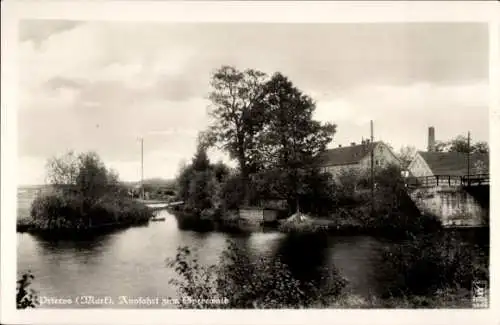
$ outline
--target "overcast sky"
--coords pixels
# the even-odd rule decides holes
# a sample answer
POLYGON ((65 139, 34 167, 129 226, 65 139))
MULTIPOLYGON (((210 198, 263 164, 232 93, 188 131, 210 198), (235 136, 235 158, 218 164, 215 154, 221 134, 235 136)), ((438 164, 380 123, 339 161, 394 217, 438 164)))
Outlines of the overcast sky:
MULTIPOLYGON (((374 119, 375 139, 388 142, 397 150, 403 145, 413 145, 422 150, 426 147, 428 126, 435 126, 437 140, 445 140, 470 130, 473 140, 488 141, 488 25, 474 24, 247 24, 190 24, 46 21, 23 21, 20 27, 19 66, 20 70, 20 106, 18 111, 19 155, 19 183, 24 184, 44 183, 46 158, 72 149, 78 152, 93 150, 100 154, 107 165, 117 170, 123 180, 138 180, 140 176, 140 137, 144 137, 145 177, 174 177, 181 162, 192 158, 198 131, 204 129, 208 123, 206 112, 210 73, 225 63, 241 69, 255 68, 270 74, 279 70, 317 101, 316 119, 337 123, 338 131, 331 146, 344 145, 369 137, 369 120, 374 119)), ((212 160, 220 159, 223 155, 211 152, 212 160)))

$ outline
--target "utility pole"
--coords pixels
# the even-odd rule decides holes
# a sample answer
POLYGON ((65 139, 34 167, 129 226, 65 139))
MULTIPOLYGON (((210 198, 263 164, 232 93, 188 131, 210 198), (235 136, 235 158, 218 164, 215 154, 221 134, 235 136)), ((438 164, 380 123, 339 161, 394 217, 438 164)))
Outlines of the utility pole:
POLYGON ((144 167, 143 150, 143 144, 144 140, 141 136, 140 140, 141 142, 141 197, 144 201, 145 196, 144 189, 144 167))
POLYGON ((371 173, 371 210, 372 216, 374 213, 374 147, 373 124, 373 120, 371 120, 370 123, 371 143, 371 151, 370 153, 371 157, 370 161, 371 173))
POLYGON ((470 143, 470 131, 468 131, 467 142, 467 185, 471 186, 470 185, 470 154, 471 150, 470 143))

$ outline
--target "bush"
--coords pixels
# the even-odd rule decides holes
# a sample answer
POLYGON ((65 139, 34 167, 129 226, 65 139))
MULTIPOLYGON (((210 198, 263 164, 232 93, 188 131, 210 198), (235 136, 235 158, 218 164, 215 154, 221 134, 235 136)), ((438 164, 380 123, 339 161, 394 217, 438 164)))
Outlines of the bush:
POLYGON ((23 274, 21 278, 17 282, 17 288, 16 299, 17 309, 35 308, 38 304, 38 298, 35 291, 30 288, 31 282, 35 277, 29 271, 23 274))
POLYGON ((384 251, 383 260, 386 269, 380 272, 393 279, 393 285, 387 289, 386 294, 392 296, 405 296, 420 295, 431 296, 442 290, 455 289, 461 289, 471 290, 474 280, 480 280, 488 282, 488 262, 486 257, 481 254, 480 250, 465 242, 458 239, 454 234, 446 232, 439 233, 412 238, 403 244, 384 251))
POLYGON ((347 282, 335 272, 325 272, 320 281, 302 281, 294 278, 288 267, 278 258, 259 256, 255 262, 232 241, 222 255, 219 265, 214 265, 206 267, 200 265, 187 247, 179 248, 176 257, 168 260, 168 266, 174 269, 181 279, 173 279, 169 282, 177 286, 179 296, 191 299, 190 301, 181 305, 182 308, 299 308, 324 306, 330 304, 332 299, 340 294, 347 282), (227 302, 223 305, 210 303, 205 299, 213 299, 214 297, 227 302))
POLYGON ((438 230, 442 228, 439 219, 434 216, 422 215, 408 194, 399 167, 395 166, 389 166, 385 168, 376 170, 374 177, 375 184, 372 211, 372 200, 369 174, 360 174, 350 171, 340 175, 341 182, 337 188, 338 206, 332 218, 344 220, 361 227, 365 229, 374 230, 381 233, 393 236, 401 236, 405 237, 420 233, 438 230))
POLYGON ((74 228, 82 228, 86 222, 84 218, 86 216, 82 213, 83 205, 83 200, 73 195, 65 195, 59 192, 38 196, 33 202, 31 208, 31 215, 33 222, 33 228, 41 230, 63 229, 74 228))
POLYGON ((126 197, 119 197, 112 195, 105 195, 95 202, 90 204, 86 201, 86 197, 77 194, 73 194, 66 192, 56 192, 49 194, 37 197, 32 204, 31 210, 32 224, 32 229, 43 231, 66 230, 87 230, 104 226, 125 225, 130 225, 143 223, 148 221, 152 216, 151 211, 143 204, 126 197))
POLYGON ((119 182, 117 173, 107 169, 97 154, 91 152, 77 155, 71 152, 61 157, 50 159, 48 163, 48 177, 52 185, 52 191, 37 197, 32 203, 30 213, 31 219, 30 230, 46 232, 86 231, 92 229, 108 227, 116 227, 147 222, 152 216, 152 212, 144 205, 131 199, 126 188, 119 182))

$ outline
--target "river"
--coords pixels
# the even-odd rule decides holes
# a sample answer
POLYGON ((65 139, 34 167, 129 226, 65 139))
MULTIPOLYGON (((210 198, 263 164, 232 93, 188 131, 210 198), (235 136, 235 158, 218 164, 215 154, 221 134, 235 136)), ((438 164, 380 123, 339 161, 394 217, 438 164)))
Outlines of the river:
POLYGON ((50 241, 25 233, 17 233, 18 275, 30 269, 35 276, 33 287, 41 297, 72 299, 73 303, 66 305, 55 305, 47 304, 43 307, 65 308, 100 307, 96 305, 75 304, 74 297, 83 295, 119 297, 176 297, 176 289, 167 282, 174 275, 173 270, 166 267, 166 258, 175 256, 177 247, 186 245, 196 250, 201 264, 216 264, 227 243, 226 239, 233 238, 240 247, 244 247, 250 255, 270 254, 283 256, 287 264, 296 271, 306 273, 320 266, 335 267, 348 281, 347 290, 358 295, 376 294, 382 285, 377 275, 381 248, 388 245, 398 245, 398 242, 390 242, 368 236, 324 236, 320 237, 302 236, 294 236, 272 231, 238 235, 216 232, 199 233, 192 231, 178 230, 176 218, 165 211, 160 211, 161 216, 166 216, 165 221, 151 222, 146 226, 129 228, 87 240, 69 241, 65 240, 50 241))

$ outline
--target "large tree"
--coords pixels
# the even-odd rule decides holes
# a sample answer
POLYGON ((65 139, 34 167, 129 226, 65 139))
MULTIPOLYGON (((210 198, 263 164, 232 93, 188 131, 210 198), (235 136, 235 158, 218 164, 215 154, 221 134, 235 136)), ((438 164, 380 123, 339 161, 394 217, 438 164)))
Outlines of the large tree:
POLYGON ((248 179, 249 174, 258 168, 260 153, 257 148, 256 136, 261 130, 265 119, 262 113, 262 107, 257 104, 262 94, 262 86, 266 76, 263 72, 251 69, 240 71, 230 66, 221 66, 212 76, 211 85, 209 114, 212 120, 208 130, 205 135, 205 141, 210 144, 215 144, 230 154, 230 158, 237 160, 241 172, 244 179, 248 179))
POLYGON ((116 192, 122 190, 119 180, 118 174, 114 170, 106 168, 100 157, 94 152, 87 152, 76 155, 72 150, 58 157, 53 157, 49 159, 46 166, 47 172, 47 182, 62 189, 68 189, 73 192, 77 192, 90 199, 95 199, 105 193, 116 192))
POLYGON ((260 135, 259 145, 268 158, 267 162, 268 167, 282 172, 288 199, 295 202, 297 210, 299 210, 299 197, 304 191, 303 185, 310 169, 314 167, 318 154, 325 150, 326 146, 332 139, 337 126, 329 123, 323 124, 313 119, 313 114, 316 107, 314 101, 293 85, 289 79, 280 73, 275 73, 272 77, 264 86, 264 95, 261 100, 260 105, 265 109, 267 121, 260 135))

